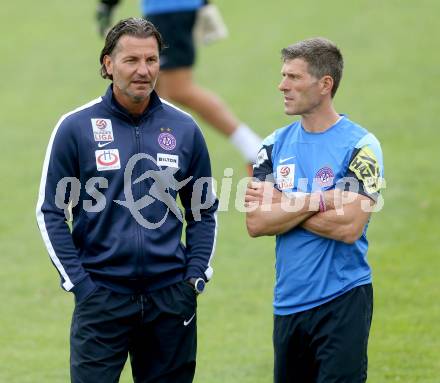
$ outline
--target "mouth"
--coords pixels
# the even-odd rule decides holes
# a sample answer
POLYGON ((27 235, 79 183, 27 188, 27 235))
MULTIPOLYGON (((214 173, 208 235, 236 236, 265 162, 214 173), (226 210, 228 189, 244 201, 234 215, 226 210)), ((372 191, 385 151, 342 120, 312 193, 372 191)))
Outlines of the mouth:
POLYGON ((131 82, 134 84, 137 85, 149 85, 150 83, 149 81, 143 80, 136 80, 131 82))

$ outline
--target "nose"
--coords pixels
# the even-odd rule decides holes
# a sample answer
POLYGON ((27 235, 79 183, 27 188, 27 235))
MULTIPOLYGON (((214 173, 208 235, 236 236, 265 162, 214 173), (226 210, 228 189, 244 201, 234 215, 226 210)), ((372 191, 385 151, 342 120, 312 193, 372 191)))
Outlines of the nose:
POLYGON ((142 61, 141 60, 137 68, 137 73, 142 76, 145 76, 149 74, 149 67, 146 62, 142 61))
POLYGON ((287 89, 286 86, 285 78, 282 78, 281 82, 279 83, 278 88, 281 91, 283 91, 287 89))

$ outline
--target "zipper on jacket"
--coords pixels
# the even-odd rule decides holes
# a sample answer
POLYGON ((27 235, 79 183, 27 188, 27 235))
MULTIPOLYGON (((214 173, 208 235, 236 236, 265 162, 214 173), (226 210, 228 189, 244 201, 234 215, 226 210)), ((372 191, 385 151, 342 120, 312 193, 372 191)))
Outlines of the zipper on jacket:
MULTIPOLYGON (((142 255, 142 239, 141 226, 138 224, 136 224, 137 230, 137 242, 138 246, 137 253, 138 254, 137 259, 137 270, 136 275, 137 273, 141 279, 142 277, 143 268, 142 255)), ((136 141, 137 153, 141 153, 140 127, 135 126, 135 137, 136 141)), ((137 186, 137 201, 142 197, 142 182, 139 182, 137 186)), ((138 169, 136 178, 142 175, 142 165, 138 169)), ((138 163, 140 164, 143 162, 141 161, 138 163)))

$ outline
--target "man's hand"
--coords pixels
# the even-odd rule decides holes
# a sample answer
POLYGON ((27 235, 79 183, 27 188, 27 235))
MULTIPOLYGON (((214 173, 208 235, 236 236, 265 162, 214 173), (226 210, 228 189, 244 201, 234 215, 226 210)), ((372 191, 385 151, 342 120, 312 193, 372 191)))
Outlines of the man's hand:
POLYGON ((325 191, 322 193, 323 199, 324 205, 325 203, 326 210, 338 210, 342 209, 343 202, 343 194, 342 190, 341 190, 337 188, 334 189, 325 191))
MULTIPOLYGON (((296 193, 289 195, 281 192, 275 188, 273 183, 267 182, 251 182, 248 185, 245 196, 245 207, 247 208, 246 221, 248 232, 251 237, 256 237, 266 235, 275 235, 282 234, 292 229, 311 216, 317 213, 318 209, 318 203, 315 203, 316 207, 312 207, 311 194, 301 193, 296 193)), ((317 202, 319 202, 319 194, 318 198, 317 202)))
POLYGON ((245 197, 245 207, 265 205, 269 205, 275 203, 281 203, 282 193, 275 188, 273 183, 269 182, 258 182, 250 181, 247 187, 245 197))

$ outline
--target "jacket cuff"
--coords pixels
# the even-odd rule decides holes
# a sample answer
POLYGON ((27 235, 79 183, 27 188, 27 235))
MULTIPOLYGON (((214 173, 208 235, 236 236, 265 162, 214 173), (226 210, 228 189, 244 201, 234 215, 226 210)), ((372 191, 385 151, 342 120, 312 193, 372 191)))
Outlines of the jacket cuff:
POLYGON ((202 278, 206 281, 207 279, 203 270, 196 266, 188 266, 186 270, 185 277, 184 279, 187 280, 191 278, 202 278))
POLYGON ((72 288, 72 292, 73 292, 75 296, 76 302, 79 302, 84 299, 94 291, 97 287, 97 286, 92 280, 89 275, 86 278, 81 281, 76 285, 72 288))

